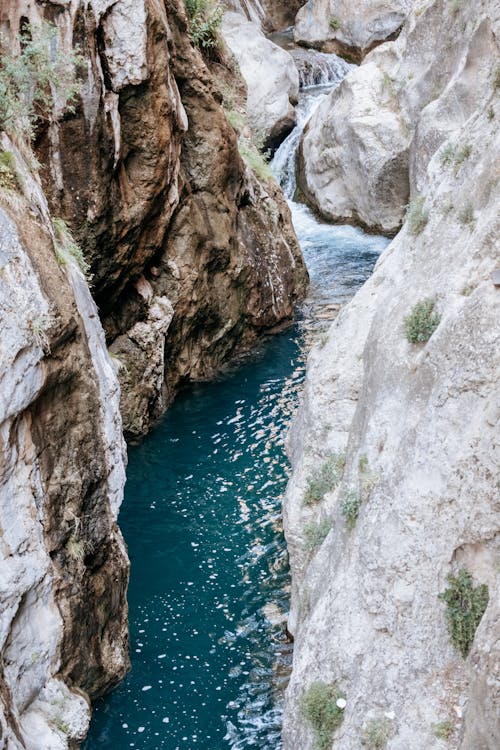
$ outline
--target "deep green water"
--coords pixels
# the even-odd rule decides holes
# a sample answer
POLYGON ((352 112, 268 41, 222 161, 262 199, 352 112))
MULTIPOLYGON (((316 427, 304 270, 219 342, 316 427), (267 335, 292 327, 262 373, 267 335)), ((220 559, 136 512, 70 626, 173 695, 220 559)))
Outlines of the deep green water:
POLYGON ((346 301, 366 279, 387 240, 365 235, 357 229, 322 224, 303 206, 291 203, 294 222, 311 275, 311 292, 294 327, 267 342, 258 355, 217 382, 196 386, 180 395, 159 426, 138 446, 130 446, 126 493, 119 520, 132 559, 129 594, 132 671, 119 688, 96 706, 85 750, 198 750, 246 749, 277 750, 280 746, 281 702, 291 655, 282 620, 288 608, 289 578, 285 545, 281 527, 281 499, 286 486, 288 470, 283 441, 304 373, 304 333, 324 326, 329 304, 346 301))

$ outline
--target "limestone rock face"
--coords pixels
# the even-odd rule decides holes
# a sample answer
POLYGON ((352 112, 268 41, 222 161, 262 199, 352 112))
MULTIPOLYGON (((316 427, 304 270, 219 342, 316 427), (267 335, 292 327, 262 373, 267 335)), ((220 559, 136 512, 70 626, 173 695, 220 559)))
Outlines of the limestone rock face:
POLYGON ((237 59, 242 74, 247 86, 247 109, 250 125, 255 133, 261 133, 268 143, 279 143, 294 127, 296 120, 294 107, 297 102, 299 86, 299 74, 290 54, 266 38, 256 25, 237 13, 225 13, 221 30, 225 41, 237 59))
POLYGON ((2 657, 0 684, 0 720, 2 747, 32 749, 65 748, 84 739, 90 717, 89 697, 93 699, 120 680, 128 668, 128 638, 126 596, 128 559, 116 521, 125 483, 125 453, 119 408, 119 386, 106 349, 104 334, 84 276, 71 259, 59 266, 54 251, 54 233, 42 192, 12 144, 4 137, 1 148, 16 154, 16 170, 22 177, 22 194, 0 190, 0 646, 2 657))
POLYGON ((261 0, 228 0, 224 0, 223 4, 230 10, 239 13, 249 20, 255 23, 267 32, 284 29, 293 25, 296 14, 302 4, 302 0, 261 0))
POLYGON ((303 192, 314 205, 319 207, 323 215, 332 220, 358 224, 383 233, 392 233, 400 227, 404 206, 408 203, 409 189, 408 163, 409 159, 409 134, 407 124, 394 109, 390 97, 383 94, 384 80, 382 71, 374 64, 367 63, 348 75, 341 85, 330 94, 315 112, 308 126, 300 148, 298 180, 303 192))
MULTIPOLYGON (((273 184, 260 185, 239 155, 236 134, 223 115, 221 88, 213 73, 223 71, 228 81, 229 71, 222 63, 209 63, 190 42, 188 21, 181 0, 159 3, 154 0, 60 4, 49 2, 34 6, 11 0, 0 19, 12 35, 24 17, 37 24, 42 14, 57 25, 61 45, 78 44, 87 63, 80 72, 83 79, 81 98, 75 113, 37 132, 37 157, 48 167, 43 171, 44 185, 54 215, 67 219, 91 264, 94 294, 109 345, 114 345, 124 366, 119 373, 124 392, 132 382, 123 375, 133 371, 135 384, 129 402, 141 401, 139 410, 126 409, 124 426, 127 433, 142 435, 167 406, 180 379, 209 378, 232 357, 254 344, 257 337, 292 320, 294 302, 304 293, 307 277, 286 204, 273 184), (153 289, 153 298, 166 298, 173 307, 172 320, 160 322, 137 286, 141 279, 153 289), (138 330, 154 337, 155 364, 139 354, 138 330), (163 378, 159 377, 162 341, 165 349, 163 378)), ((286 119, 291 108, 286 92, 282 116, 286 119)), ((282 80, 293 74, 297 86, 297 74, 293 64, 282 80)), ((233 75, 230 85, 239 86, 233 75)), ((287 55, 276 47, 276 55, 287 55)))
MULTIPOLYGON (((289 626, 295 637, 293 672, 287 694, 283 737, 285 750, 314 748, 314 732, 300 709, 301 698, 311 681, 336 682, 347 696, 342 724, 332 736, 332 746, 341 750, 360 750, 376 727, 385 729, 387 750, 440 750, 439 725, 448 721, 448 748, 495 750, 500 735, 499 638, 500 567, 499 441, 500 293, 490 275, 498 267, 500 138, 495 120, 500 115, 496 79, 500 16, 498 2, 487 1, 455 10, 438 0, 410 20, 405 42, 392 44, 399 71, 407 71, 404 97, 407 112, 418 113, 418 122, 410 147, 410 193, 421 198, 419 228, 408 222, 378 260, 373 276, 336 318, 324 349, 316 348, 310 354, 304 399, 288 441, 294 469, 285 500, 285 526, 292 570, 292 605, 289 626), (469 570, 475 585, 487 584, 490 598, 466 659, 451 645, 444 604, 437 596, 448 587, 447 575, 469 570), (405 334, 404 319, 421 299, 433 299, 441 321, 427 342, 411 344, 405 334), (322 502, 303 504, 308 480, 333 452, 342 455, 346 463, 337 485, 331 484, 322 502), (326 519, 332 527, 322 544, 311 549, 305 537, 308 526, 326 519), (351 529, 346 522, 347 503, 360 503, 351 529), (431 89, 435 95, 422 107, 431 89), (413 60, 420 58, 419 73, 413 60)), ((388 46, 372 53, 378 62, 389 55, 388 46)))
POLYGON ((326 52, 334 52, 338 54, 345 54, 355 61, 362 59, 367 52, 399 31, 413 5, 413 0, 364 0, 354 3, 349 0, 314 0, 302 6, 296 17, 294 36, 298 43, 314 47, 326 52))
POLYGON ((416 189, 420 189, 420 170, 425 169, 429 159, 441 143, 480 106, 487 90, 491 90, 491 70, 483 61, 496 51, 491 26, 487 19, 473 14, 464 21, 464 15, 445 3, 435 2, 410 15, 398 39, 371 52, 360 67, 352 71, 313 115, 303 139, 301 154, 300 186, 310 201, 331 220, 358 223, 372 230, 392 233, 401 225, 409 195, 409 182, 411 176, 416 189), (477 77, 476 86, 471 85, 471 77, 477 77), (475 23, 474 18, 481 18, 481 23, 475 23))

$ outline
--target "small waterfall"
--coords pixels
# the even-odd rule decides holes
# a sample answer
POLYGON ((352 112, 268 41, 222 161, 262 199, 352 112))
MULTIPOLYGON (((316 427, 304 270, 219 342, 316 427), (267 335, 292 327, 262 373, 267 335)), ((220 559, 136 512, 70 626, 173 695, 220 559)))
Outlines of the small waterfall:
POLYGON ((294 49, 291 53, 296 63, 299 73, 301 84, 301 92, 296 110, 297 118, 297 125, 277 150, 271 163, 272 171, 279 182, 287 199, 292 200, 296 189, 296 154, 304 128, 313 112, 325 97, 338 85, 353 66, 347 63, 336 55, 320 53, 312 50, 294 49))
POLYGON ((297 48, 290 51, 299 72, 300 87, 305 88, 315 86, 338 85, 352 67, 354 67, 336 55, 323 53, 313 50, 309 50, 297 48))

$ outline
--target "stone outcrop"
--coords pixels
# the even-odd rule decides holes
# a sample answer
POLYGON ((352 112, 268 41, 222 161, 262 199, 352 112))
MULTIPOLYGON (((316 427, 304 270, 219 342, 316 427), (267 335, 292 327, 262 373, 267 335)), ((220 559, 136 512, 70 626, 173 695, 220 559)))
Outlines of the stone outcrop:
POLYGON ((0 19, 13 35, 25 15, 35 24, 42 14, 58 26, 62 45, 78 44, 87 63, 80 71, 82 80, 81 99, 74 114, 37 132, 37 156, 47 167, 42 176, 53 214, 68 220, 91 266, 93 290, 108 341, 120 359, 114 359, 125 392, 130 385, 135 408, 125 409, 125 432, 141 435, 166 407, 180 380, 210 377, 231 358, 249 348, 259 336, 291 321, 294 301, 304 293, 307 276, 291 224, 288 208, 273 183, 260 183, 239 155, 236 133, 223 115, 221 85, 241 86, 219 52, 218 61, 208 62, 190 41, 188 20, 181 0, 131 2, 127 1, 64 4, 51 3, 23 8, 22 3, 12 2, 0 19), (138 322, 143 336, 155 338, 156 366, 149 362, 137 341, 138 322), (160 297, 162 307, 172 305, 172 320, 160 323, 154 306, 160 297), (162 341, 165 347, 163 379, 159 377, 162 341), (154 290, 150 298, 139 290, 143 282, 154 290))
MULTIPOLYGON (((414 173, 451 134, 477 110, 491 89, 492 70, 482 61, 493 53, 495 45, 488 21, 475 25, 474 17, 468 18, 462 30, 463 16, 449 4, 434 3, 422 10, 412 14, 398 39, 373 51, 359 68, 353 71, 311 118, 301 148, 300 186, 311 202, 330 220, 358 223, 372 230, 392 233, 402 224, 409 195, 409 182, 414 173), (470 86, 471 75, 477 76, 477 86, 470 86)), ((416 173, 413 180, 418 191, 421 177, 416 173)))
POLYGON ((301 8, 296 17, 294 35, 297 43, 313 47, 325 52, 331 52, 348 57, 351 61, 358 62, 372 49, 380 43, 397 35, 413 5, 413 0, 363 0, 354 4, 348 0, 312 0, 301 8))
MULTIPOLYGON (((500 547, 498 374, 500 370, 500 291, 491 275, 499 267, 498 164, 500 158, 498 79, 499 4, 490 0, 460 7, 436 0, 410 19, 401 39, 374 52, 359 71, 392 58, 398 71, 397 98, 413 116, 413 133, 409 150, 409 185, 415 211, 381 257, 370 280, 336 318, 324 348, 315 347, 310 356, 303 402, 288 441, 294 469, 285 500, 285 525, 293 577, 289 627, 295 637, 293 671, 286 702, 283 737, 285 750, 314 748, 314 733, 300 706, 307 687, 315 680, 338 685, 347 697, 341 725, 332 735, 333 748, 356 750, 382 736, 386 750, 437 750, 445 746, 459 750, 495 750, 500 735, 499 644, 500 547), (448 587, 447 576, 467 569, 475 584, 487 584, 490 598, 466 659, 450 643, 444 602, 437 597, 448 587), (433 299, 441 320, 427 342, 408 343, 404 323, 417 301, 433 299), (304 503, 308 480, 335 453, 346 463, 337 483, 331 481, 321 502, 304 503), (332 527, 323 542, 314 547, 307 543, 307 530, 321 522, 332 527)), ((356 81, 370 87, 371 73, 348 79, 346 89, 350 96, 356 81)), ((377 127, 380 117, 376 108, 366 122, 366 144, 371 145, 370 121, 377 127)))
POLYGON ((284 29, 293 25, 297 11, 299 10, 302 4, 302 0, 261 0, 229 0, 224 0, 223 4, 230 10, 239 13, 267 32, 284 29))
POLYGON ((222 25, 222 32, 226 43, 237 59, 241 73, 247 85, 247 99, 246 106, 250 126, 254 132, 260 134, 266 144, 272 147, 278 145, 293 128, 296 122, 295 107, 297 103, 299 87, 299 73, 290 54, 266 38, 256 25, 237 13, 225 13, 222 25))
POLYGON ((41 165, 39 181, 36 162, 19 136, 10 141, 2 134, 0 186, 0 313, 1 319, 0 382, 0 649, 0 745, 11 748, 64 750, 75 747, 85 735, 90 715, 89 702, 118 683, 128 668, 126 590, 129 560, 116 521, 125 479, 125 452, 119 406, 120 395, 126 433, 141 436, 165 409, 180 381, 209 378, 231 358, 243 353, 260 337, 292 321, 294 303, 305 291, 307 276, 285 202, 275 182, 259 179, 239 154, 237 134, 224 115, 221 85, 225 80, 239 87, 220 49, 209 62, 191 42, 184 5, 176 0, 101 0, 35 3, 13 0, 0 6, 2 41, 17 45, 17 31, 25 24, 49 20, 58 28, 53 44, 69 50, 78 46, 84 61, 78 72, 83 84, 74 112, 37 124, 34 147, 41 165), (76 262, 79 253, 62 220, 70 226, 90 267, 91 290, 76 262))
POLYGON ((98 313, 82 273, 69 255, 61 266, 56 259, 54 232, 42 191, 21 156, 4 136, 1 145, 16 160, 12 170, 18 190, 0 188, 0 643, 2 667, 0 681, 0 746, 30 750, 66 748, 85 737, 90 716, 89 698, 95 698, 123 677, 128 667, 128 636, 126 598, 128 559, 116 521, 125 481, 125 453, 119 409, 119 388, 107 351, 98 313))

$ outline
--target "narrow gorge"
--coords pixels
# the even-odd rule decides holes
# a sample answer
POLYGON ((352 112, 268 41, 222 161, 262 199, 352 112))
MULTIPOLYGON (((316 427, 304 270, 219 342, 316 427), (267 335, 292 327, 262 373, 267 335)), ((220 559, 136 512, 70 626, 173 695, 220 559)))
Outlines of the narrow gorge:
POLYGON ((500 187, 500 3, 496 0, 388 0, 284 2, 233 0, 3 0, 0 4, 0 649, 0 748, 7 750, 258 748, 265 750, 497 750, 500 742, 500 518, 499 425, 500 187))

